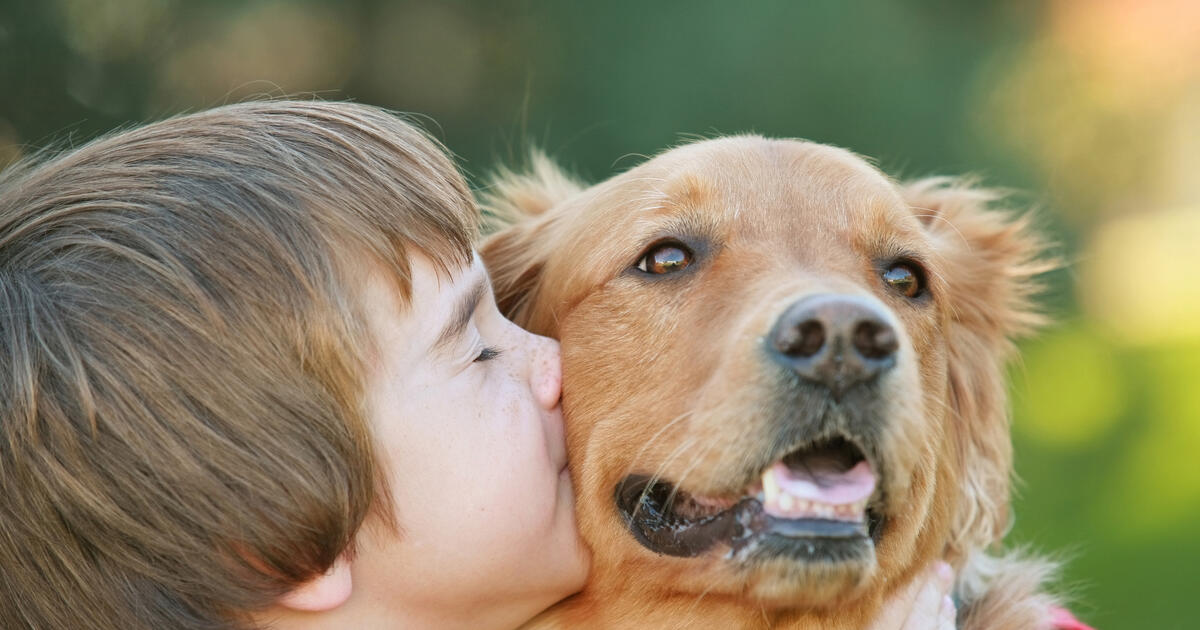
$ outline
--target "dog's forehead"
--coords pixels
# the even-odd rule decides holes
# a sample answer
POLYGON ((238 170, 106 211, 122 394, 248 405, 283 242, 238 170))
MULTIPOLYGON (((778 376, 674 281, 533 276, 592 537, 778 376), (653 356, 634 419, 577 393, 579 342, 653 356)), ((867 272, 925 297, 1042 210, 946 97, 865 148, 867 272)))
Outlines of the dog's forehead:
POLYGON ((851 221, 878 218, 897 220, 906 218, 905 207, 894 182, 861 157, 841 148, 798 140, 769 139, 756 136, 737 136, 695 143, 669 151, 629 173, 626 184, 642 190, 644 198, 658 200, 657 206, 666 211, 684 211, 704 205, 708 212, 719 208, 727 220, 741 219, 751 224, 760 224, 764 217, 776 222, 792 219, 802 223, 827 222, 845 224, 851 221))
POLYGON ((693 143, 667 152, 622 176, 620 185, 632 200, 663 220, 682 215, 698 217, 712 224, 713 231, 736 239, 761 240, 784 240, 823 234, 843 242, 888 233, 918 233, 918 224, 894 182, 866 160, 844 149, 800 140, 769 139, 757 136, 735 136, 693 143))

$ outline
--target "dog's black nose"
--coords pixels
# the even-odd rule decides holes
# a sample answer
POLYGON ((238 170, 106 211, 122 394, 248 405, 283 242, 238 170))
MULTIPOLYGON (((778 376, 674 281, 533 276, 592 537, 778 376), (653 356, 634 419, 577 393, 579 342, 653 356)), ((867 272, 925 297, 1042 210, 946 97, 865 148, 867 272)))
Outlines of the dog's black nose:
POLYGON ((836 399, 856 385, 870 380, 893 366, 899 346, 897 333, 880 307, 861 297, 835 294, 819 294, 806 297, 789 306, 777 321, 767 340, 768 350, 773 357, 804 379, 827 387, 836 399))

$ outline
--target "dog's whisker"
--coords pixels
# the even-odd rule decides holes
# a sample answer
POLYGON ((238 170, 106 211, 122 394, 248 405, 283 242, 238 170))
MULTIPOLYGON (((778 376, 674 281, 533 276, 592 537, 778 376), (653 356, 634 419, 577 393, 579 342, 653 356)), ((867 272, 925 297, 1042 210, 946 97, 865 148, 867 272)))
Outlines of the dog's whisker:
POLYGON ((926 214, 918 214, 913 216, 919 219, 935 219, 943 222, 956 232, 963 244, 969 244, 969 241, 958 227, 951 221, 930 208, 915 206, 909 206, 913 210, 923 210, 927 212, 926 214))
POLYGON ((655 472, 651 477, 651 485, 657 483, 665 472, 665 470, 687 451, 694 447, 698 441, 695 437, 689 437, 671 452, 657 468, 655 472))
POLYGON ((660 480, 667 467, 674 463, 677 458, 687 451, 694 447, 697 440, 692 437, 688 437, 669 454, 658 467, 643 490, 635 507, 633 513, 636 517, 644 500, 648 497, 649 493, 660 480))
POLYGON ((695 468, 699 464, 707 459, 708 455, 713 449, 713 442, 710 441, 704 445, 704 449, 701 455, 695 458, 681 474, 674 484, 666 502, 667 505, 672 505, 679 490, 686 483, 686 479, 695 468))
POLYGON ((647 189, 640 191, 642 194, 642 199, 648 198, 663 199, 667 198, 667 194, 655 188, 651 188, 647 189))
POLYGON ((614 160, 610 166, 610 168, 615 168, 618 163, 628 158, 639 158, 645 161, 651 160, 651 156, 641 153, 631 152, 622 155, 614 160))
POLYGON ((687 611, 687 615, 690 616, 699 605, 706 595, 717 585, 715 581, 710 583, 709 586, 704 589, 695 599, 687 611))
POLYGON ((931 269, 927 269, 931 274, 940 280, 945 284, 949 284, 947 279, 938 271, 931 269))
MULTIPOLYGON (((677 416, 663 426, 648 440, 631 460, 631 464, 626 470, 625 475, 633 474, 637 463, 648 449, 663 436, 670 427, 697 413, 701 413, 707 416, 722 414, 725 407, 729 407, 731 412, 739 407, 734 401, 724 400, 720 405, 699 411, 689 410, 677 416)), ((638 503, 634 510, 635 515, 648 494, 661 479, 667 468, 674 464, 684 453, 693 449, 700 440, 690 436, 670 453, 659 465, 643 490, 638 503)), ((679 478, 673 480, 672 489, 666 500, 670 505, 687 477, 698 464, 706 460, 715 447, 720 446, 726 448, 728 446, 716 444, 710 441, 704 444, 704 450, 701 455, 692 461, 679 478)))
POLYGON ((625 472, 625 476, 634 472, 634 468, 640 462, 641 458, 650 447, 654 446, 658 439, 667 431, 678 423, 694 414, 694 410, 688 410, 678 415, 671 420, 663 424, 642 446, 635 455, 631 458, 631 462, 625 472))
POLYGON ((629 178, 629 181, 638 182, 649 182, 664 183, 668 180, 666 178, 645 176, 639 177, 633 177, 629 178))

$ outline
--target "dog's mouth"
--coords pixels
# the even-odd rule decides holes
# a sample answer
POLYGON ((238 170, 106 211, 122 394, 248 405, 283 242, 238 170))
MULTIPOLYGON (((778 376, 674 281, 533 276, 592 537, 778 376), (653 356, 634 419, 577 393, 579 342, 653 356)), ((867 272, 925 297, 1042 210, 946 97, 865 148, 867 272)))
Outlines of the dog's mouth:
POLYGON ((840 561, 870 551, 881 524, 876 467, 859 446, 846 437, 832 437, 795 448, 770 465, 740 496, 718 497, 689 493, 667 481, 643 475, 630 475, 617 484, 615 500, 633 535, 650 550, 671 556, 694 557, 724 544, 732 556, 788 556, 798 559, 840 561))

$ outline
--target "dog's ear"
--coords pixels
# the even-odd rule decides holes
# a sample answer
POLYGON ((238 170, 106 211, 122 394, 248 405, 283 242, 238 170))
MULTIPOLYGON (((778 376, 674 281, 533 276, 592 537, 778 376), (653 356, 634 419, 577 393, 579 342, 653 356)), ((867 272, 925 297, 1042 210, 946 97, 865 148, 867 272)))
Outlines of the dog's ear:
MULTIPOLYGON (((530 329, 531 309, 536 302, 535 298, 542 273, 544 260, 537 236, 541 232, 537 221, 532 220, 515 224, 485 239, 478 250, 490 275, 497 304, 501 312, 509 319, 525 328, 530 329)), ((539 335, 549 332, 538 330, 539 335)))
POLYGON ((502 167, 490 178, 486 187, 479 192, 479 203, 484 215, 486 232, 494 233, 543 215, 560 202, 583 190, 583 185, 569 175, 543 152, 535 148, 529 151, 527 169, 517 171, 502 167))
POLYGON ((487 188, 479 195, 487 229, 493 233, 481 244, 480 253, 490 274, 498 306, 504 315, 523 327, 544 335, 552 335, 556 332, 548 328, 552 323, 534 321, 533 306, 548 249, 552 244, 548 242, 547 227, 552 220, 550 209, 581 191, 583 187, 540 151, 534 150, 530 154, 528 170, 521 172, 503 169, 492 177, 487 188))
POLYGON ((1036 329, 1044 318, 1034 310, 1031 298, 1040 289, 1036 276, 1056 266, 1043 258, 1046 243, 1030 228, 1028 216, 1017 216, 993 206, 1002 195, 961 180, 933 178, 903 184, 900 192, 928 232, 940 258, 937 271, 950 305, 947 325, 948 401, 952 415, 955 456, 963 473, 947 554, 957 558, 972 550, 989 547, 1003 536, 1007 528, 1012 460, 1004 366, 1013 349, 1013 339, 1036 329))

